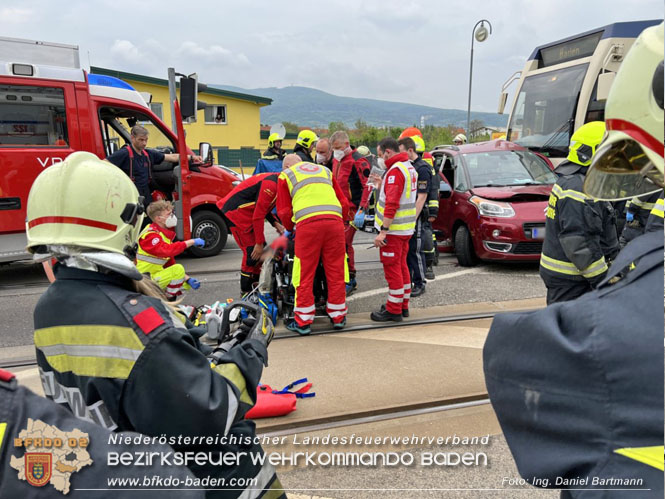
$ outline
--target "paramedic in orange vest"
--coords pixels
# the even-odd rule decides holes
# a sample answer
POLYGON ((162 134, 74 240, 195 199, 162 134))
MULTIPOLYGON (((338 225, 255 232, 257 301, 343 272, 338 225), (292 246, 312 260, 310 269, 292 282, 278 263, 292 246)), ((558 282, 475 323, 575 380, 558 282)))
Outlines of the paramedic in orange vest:
POLYGON ((344 221, 349 218, 347 200, 328 169, 321 165, 301 161, 297 155, 289 154, 284 159, 283 170, 278 179, 277 213, 289 235, 295 229, 295 254, 292 279, 295 290, 294 319, 286 325, 287 329, 305 335, 311 332, 310 326, 315 316, 313 289, 314 278, 319 261, 322 260, 327 283, 328 293, 326 308, 335 329, 341 329, 345 326, 347 309, 345 299, 345 254, 344 221))
POLYGON ((186 241, 172 242, 176 235, 172 228, 176 226, 177 220, 173 212, 173 206, 169 201, 161 200, 150 204, 147 209, 148 217, 154 222, 144 228, 139 237, 139 245, 137 253, 137 267, 140 272, 148 275, 163 289, 170 300, 174 300, 182 294, 183 289, 197 289, 201 286, 198 280, 187 275, 183 266, 175 263, 174 257, 180 254, 192 246, 202 247, 206 244, 202 238, 190 239, 186 241))
POLYGON ((372 312, 370 316, 371 320, 380 322, 391 321, 399 322, 409 315, 408 307, 411 290, 410 272, 407 263, 409 241, 415 229, 417 191, 416 193, 417 174, 409 160, 406 152, 400 153, 398 143, 394 138, 388 137, 381 140, 377 147, 378 164, 387 170, 382 181, 376 206, 375 226, 379 232, 373 244, 379 248, 380 260, 383 265, 385 278, 388 284, 389 292, 386 304, 377 312, 372 312))
POLYGON ((242 296, 252 291, 254 283, 258 283, 262 265, 261 260, 265 246, 264 223, 266 219, 281 235, 284 231, 284 227, 273 217, 272 211, 276 204, 277 190, 277 180, 280 173, 273 172, 256 174, 241 182, 224 198, 217 204, 229 223, 231 232, 243 255, 240 284, 242 296))

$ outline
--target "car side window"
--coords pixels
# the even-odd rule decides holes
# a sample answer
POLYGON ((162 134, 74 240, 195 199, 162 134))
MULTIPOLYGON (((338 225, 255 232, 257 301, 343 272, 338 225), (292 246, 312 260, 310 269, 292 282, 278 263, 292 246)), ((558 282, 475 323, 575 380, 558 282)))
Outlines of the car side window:
POLYGON ((463 192, 469 189, 464 169, 461 164, 460 158, 457 156, 452 158, 453 167, 454 173, 454 190, 463 192))

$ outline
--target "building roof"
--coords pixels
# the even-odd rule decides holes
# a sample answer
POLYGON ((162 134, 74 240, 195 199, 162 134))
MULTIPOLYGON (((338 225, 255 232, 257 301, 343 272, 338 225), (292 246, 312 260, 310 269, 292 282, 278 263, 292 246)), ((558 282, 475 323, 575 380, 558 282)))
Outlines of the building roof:
MULTIPOLYGON (((128 80, 161 86, 168 87, 168 81, 164 79, 115 70, 93 66, 90 67, 90 73, 111 76, 124 80, 128 80)), ((225 90, 208 86, 206 90, 201 92, 201 94, 207 94, 216 95, 241 100, 253 102, 261 106, 272 104, 272 99, 265 97, 225 90)))

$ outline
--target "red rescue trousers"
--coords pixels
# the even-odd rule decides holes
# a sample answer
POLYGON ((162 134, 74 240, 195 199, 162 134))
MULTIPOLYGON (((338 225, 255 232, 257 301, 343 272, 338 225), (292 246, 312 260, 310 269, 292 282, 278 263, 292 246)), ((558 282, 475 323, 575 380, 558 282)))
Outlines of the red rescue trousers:
POLYGON ((244 230, 238 227, 231 227, 230 230, 236 242, 242 251, 243 257, 241 267, 241 272, 252 274, 260 274, 262 265, 261 261, 256 261, 250 258, 255 244, 255 237, 251 225, 250 226, 249 230, 244 230))
POLYGON ((356 230, 349 222, 345 222, 344 227, 344 232, 346 248, 346 251, 348 259, 348 268, 351 278, 355 278, 356 271, 355 266, 355 259, 353 245, 353 241, 356 231, 356 230))
POLYGON ((296 321, 301 327, 312 323, 315 316, 315 308, 313 292, 313 286, 316 270, 322 260, 326 278, 328 294, 326 311, 334 323, 339 323, 344 320, 347 312, 345 290, 345 250, 344 225, 341 218, 323 218, 321 219, 309 219, 296 226, 295 249, 295 254, 292 279, 296 292, 295 298, 294 313, 296 321))
POLYGON ((391 313, 396 314, 401 314, 403 310, 408 309, 411 287, 410 274, 407 263, 407 258, 410 236, 392 235, 388 234, 385 239, 386 245, 379 248, 380 256, 380 260, 383 265, 385 278, 388 284, 389 293, 386 305, 386 310, 391 313))

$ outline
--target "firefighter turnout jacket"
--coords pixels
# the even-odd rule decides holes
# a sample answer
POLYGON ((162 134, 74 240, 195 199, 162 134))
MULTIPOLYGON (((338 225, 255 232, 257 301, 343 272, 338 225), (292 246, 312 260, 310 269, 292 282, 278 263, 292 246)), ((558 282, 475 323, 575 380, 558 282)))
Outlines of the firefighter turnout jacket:
POLYGON ((246 340, 230 350, 214 368, 202 352, 197 349, 194 339, 176 313, 159 300, 134 292, 130 280, 115 273, 101 273, 56 265, 56 280, 38 301, 34 314, 37 361, 45 394, 80 418, 101 425, 109 430, 136 431, 148 435, 174 437, 175 451, 204 453, 207 457, 203 462, 191 461, 189 467, 197 478, 223 478, 227 484, 255 478, 256 483, 219 491, 208 491, 208 497, 260 497, 265 493, 271 497, 281 496, 281 486, 270 463, 262 460, 263 452, 255 437, 255 424, 243 417, 256 401, 256 388, 267 360, 267 348, 257 340, 246 340), (237 456, 231 461, 219 462, 219 456, 237 456))
POLYGON ((601 245, 601 240, 604 230, 603 204, 595 202, 583 193, 584 167, 580 167, 575 173, 561 176, 553 186, 546 211, 546 233, 540 263, 540 275, 548 286, 554 281, 559 283, 563 280, 586 280, 593 285, 601 281, 608 269, 607 263, 601 245))
POLYGON ((542 487, 547 478, 549 488, 584 489, 563 491, 562 497, 638 497, 640 492, 591 492, 591 489, 643 489, 645 497, 663 497, 663 232, 651 232, 636 238, 618 256, 605 278, 596 289, 572 301, 555 304, 534 312, 497 314, 493 322, 483 350, 484 375, 490 399, 521 475, 532 484, 534 476, 542 487))
POLYGON ((663 196, 663 191, 661 191, 659 199, 654 203, 654 207, 651 211, 645 228, 645 232, 663 231, 664 223, 664 210, 665 206, 663 196))
POLYGON ((216 204, 228 220, 242 231, 248 232, 252 231, 254 235, 254 244, 265 244, 264 225, 265 219, 273 226, 276 218, 271 213, 276 203, 278 173, 262 173, 251 177, 241 182, 225 197, 216 204))
POLYGON ((426 152, 422 154, 422 159, 430 166, 431 182, 429 195, 427 201, 428 217, 437 217, 439 208, 440 190, 439 192, 441 180, 435 167, 434 166, 434 159, 430 152, 426 152))
MULTIPOLYGON (((125 432, 115 434, 101 426, 77 418, 68 410, 18 384, 13 374, 0 369, 0 467, 0 498, 70 498, 74 499, 127 497, 134 498, 157 497, 162 491, 126 490, 127 484, 134 480, 143 486, 147 477, 153 478, 150 489, 173 488, 160 484, 155 478, 177 480, 183 485, 187 481, 193 483, 194 477, 188 468, 157 459, 142 466, 109 466, 109 456, 125 453, 154 453, 158 456, 172 456, 173 449, 167 445, 145 443, 145 435, 125 432), (73 438, 76 445, 72 446, 68 438, 73 438)), ((178 490, 178 498, 204 498, 203 490, 178 490)))

